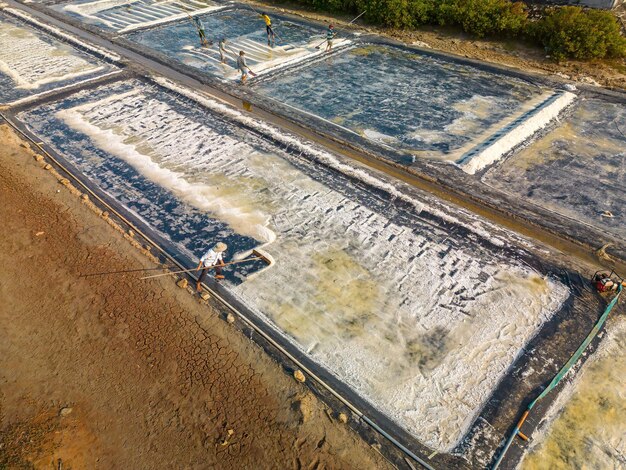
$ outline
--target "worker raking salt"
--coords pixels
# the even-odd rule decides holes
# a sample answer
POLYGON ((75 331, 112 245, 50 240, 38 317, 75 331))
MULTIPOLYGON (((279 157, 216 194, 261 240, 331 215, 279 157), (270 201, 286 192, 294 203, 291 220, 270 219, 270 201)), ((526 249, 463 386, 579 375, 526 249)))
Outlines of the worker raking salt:
POLYGON ((209 45, 209 41, 207 39, 205 31, 204 25, 200 18, 196 16, 192 17, 192 21, 196 28, 197 29, 201 44, 202 47, 206 47, 209 45))
POLYGON ((219 47, 220 59, 221 63, 225 64, 226 62, 226 51, 227 53, 226 46, 226 40, 227 39, 223 38, 219 40, 219 47))
POLYGON ((197 281, 196 286, 198 292, 201 292, 201 284, 209 269, 215 269, 215 279, 218 281, 225 278, 222 274, 222 268, 225 264, 223 258, 224 253, 227 249, 227 245, 222 242, 218 242, 201 257, 198 265, 195 271, 202 269, 202 271, 197 281))
POLYGON ((241 84, 245 84, 249 71, 253 76, 257 76, 248 66, 246 60, 244 51, 240 51, 239 55, 237 59, 237 66, 241 73, 241 84))
POLYGON ((332 24, 330 24, 327 29, 326 34, 326 43, 327 43, 326 47, 325 52, 330 52, 332 48, 333 44, 333 40, 336 34, 334 30, 334 28, 332 24))
POLYGON ((264 21, 266 25, 266 29, 268 44, 268 46, 275 41, 275 34, 272 28, 271 21, 270 17, 265 13, 261 13, 260 16, 264 21))

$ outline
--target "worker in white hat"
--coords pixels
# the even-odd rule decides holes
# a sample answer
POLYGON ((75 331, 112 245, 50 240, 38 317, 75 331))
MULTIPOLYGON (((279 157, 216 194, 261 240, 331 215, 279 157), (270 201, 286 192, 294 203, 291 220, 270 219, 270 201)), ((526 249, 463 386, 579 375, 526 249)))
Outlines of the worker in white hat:
POLYGON ((227 249, 227 245, 222 242, 218 242, 201 257, 196 270, 203 268, 201 273, 197 281, 196 287, 198 292, 201 291, 201 284, 209 269, 215 269, 215 279, 218 280, 224 279, 221 266, 225 265, 223 258, 223 254, 227 249))

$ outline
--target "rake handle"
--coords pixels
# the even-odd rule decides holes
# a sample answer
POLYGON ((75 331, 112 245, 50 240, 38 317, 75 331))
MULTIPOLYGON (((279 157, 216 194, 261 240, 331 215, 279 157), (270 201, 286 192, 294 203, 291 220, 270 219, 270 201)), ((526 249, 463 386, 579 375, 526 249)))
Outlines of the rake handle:
POLYGON ((196 271, 200 269, 209 269, 217 267, 221 267, 246 262, 262 259, 261 257, 254 257, 252 258, 247 258, 243 260, 239 260, 217 265, 207 266, 203 268, 195 268, 177 271, 148 276, 139 279, 142 280, 154 278, 171 275, 191 272, 196 271))
MULTIPOLYGON (((365 14, 367 10, 365 10, 360 14, 344 26, 336 29, 336 31, 339 31, 350 25, 356 21, 359 18, 365 14)), ((326 39, 314 48, 318 49, 324 42, 327 42, 328 39, 326 39)), ((337 33, 335 31, 335 36, 334 34, 333 38, 335 37, 337 33)))

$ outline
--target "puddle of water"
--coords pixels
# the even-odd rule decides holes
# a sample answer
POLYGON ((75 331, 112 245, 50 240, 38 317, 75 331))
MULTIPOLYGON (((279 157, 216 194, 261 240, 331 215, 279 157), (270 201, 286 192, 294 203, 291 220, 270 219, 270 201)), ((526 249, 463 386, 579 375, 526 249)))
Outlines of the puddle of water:
POLYGON ((626 366, 626 323, 623 318, 617 318, 615 322, 610 322, 607 326, 608 333, 599 351, 585 365, 575 383, 569 385, 571 397, 539 442, 524 459, 520 466, 522 470, 563 469, 626 469, 626 382, 623 377, 626 366))
POLYGON ((480 132, 519 110, 525 102, 539 95, 540 90, 521 81, 435 58, 407 52, 392 47, 368 45, 358 47, 256 85, 257 89, 271 97, 362 134, 371 140, 422 156, 419 152, 427 151, 429 157, 446 159, 450 153, 472 141, 480 132))
POLYGON ((562 122, 557 128, 486 173, 484 180, 490 185, 523 197, 541 206, 608 231, 618 236, 626 236, 626 212, 623 202, 623 196, 626 191, 626 137, 621 133, 626 133, 626 106, 593 99, 579 101, 573 113, 562 122), (614 217, 602 216, 604 211, 610 212, 614 217))
POLYGON ((423 442, 445 452, 459 441, 511 363, 538 328, 559 307, 569 293, 559 282, 544 280, 489 245, 404 212, 377 193, 319 165, 285 153, 268 142, 213 113, 139 82, 126 82, 81 93, 20 115, 38 134, 91 179, 194 260, 216 239, 223 239, 230 245, 229 256, 262 244, 275 260, 275 266, 262 272, 246 267, 229 272, 227 283, 241 299, 287 338, 423 442))
POLYGON ((67 45, 10 18, 0 15, 0 42, 2 46, 0 50, 0 102, 8 103, 29 96, 97 76, 113 69, 113 67, 97 60, 67 45))

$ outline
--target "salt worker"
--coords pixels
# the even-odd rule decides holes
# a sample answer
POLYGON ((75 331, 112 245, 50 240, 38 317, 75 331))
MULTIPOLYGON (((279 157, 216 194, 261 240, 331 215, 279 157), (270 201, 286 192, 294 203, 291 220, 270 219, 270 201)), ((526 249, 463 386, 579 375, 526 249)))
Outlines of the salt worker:
POLYGON ((215 279, 218 280, 224 279, 222 272, 222 266, 224 265, 223 254, 227 249, 227 245, 222 242, 218 242, 201 257, 196 270, 200 270, 202 266, 202 271, 197 281, 196 286, 198 292, 201 292, 201 284, 209 269, 215 269, 215 279))
POLYGON ((237 67, 241 73, 241 84, 245 84, 249 71, 253 76, 257 75, 248 67, 246 60, 244 51, 240 51, 237 60, 237 67))
POLYGON ((206 47, 209 45, 209 41, 207 39, 205 31, 204 25, 200 18, 196 16, 195 15, 192 19, 192 20, 198 32, 201 44, 201 46, 206 47))
POLYGON ((261 18, 265 21, 266 26, 266 30, 268 41, 268 45, 272 45, 271 44, 275 39, 275 34, 272 28, 271 21, 270 17, 265 13, 260 14, 261 18))
POLYGON ((325 52, 329 52, 332 48, 333 44, 333 40, 336 34, 334 31, 334 28, 332 24, 330 24, 327 29, 326 34, 326 43, 327 43, 325 52))
POLYGON ((225 64, 226 62, 226 40, 227 39, 223 38, 219 40, 219 50, 221 63, 225 64))

